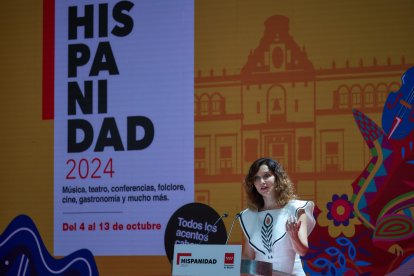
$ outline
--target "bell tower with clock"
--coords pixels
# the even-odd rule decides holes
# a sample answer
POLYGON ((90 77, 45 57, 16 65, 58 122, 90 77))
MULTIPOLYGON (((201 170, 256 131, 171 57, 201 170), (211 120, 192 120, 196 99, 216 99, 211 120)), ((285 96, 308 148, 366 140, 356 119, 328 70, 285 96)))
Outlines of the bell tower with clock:
POLYGON ((267 72, 271 73, 306 70, 313 70, 313 66, 307 57, 305 50, 300 49, 297 43, 293 39, 289 33, 289 20, 287 17, 280 15, 273 15, 265 21, 265 31, 258 47, 249 55, 248 60, 242 70, 242 74, 256 73, 260 72, 263 73, 267 72))

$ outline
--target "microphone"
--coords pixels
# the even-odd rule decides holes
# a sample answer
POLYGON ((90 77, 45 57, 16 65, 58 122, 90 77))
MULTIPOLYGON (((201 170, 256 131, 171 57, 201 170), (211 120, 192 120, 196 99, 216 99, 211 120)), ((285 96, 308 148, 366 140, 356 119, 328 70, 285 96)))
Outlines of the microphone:
POLYGON ((225 244, 227 245, 228 241, 229 241, 230 237, 234 224, 237 218, 238 219, 239 219, 241 215, 240 213, 237 213, 234 218, 231 225, 228 235, 227 239, 225 244))
POLYGON ((208 232, 204 235, 202 240, 200 240, 199 245, 203 242, 205 237, 209 237, 208 236, 213 229, 215 225, 216 226, 217 223, 224 218, 228 217, 228 214, 227 213, 223 213, 214 223, 208 232))

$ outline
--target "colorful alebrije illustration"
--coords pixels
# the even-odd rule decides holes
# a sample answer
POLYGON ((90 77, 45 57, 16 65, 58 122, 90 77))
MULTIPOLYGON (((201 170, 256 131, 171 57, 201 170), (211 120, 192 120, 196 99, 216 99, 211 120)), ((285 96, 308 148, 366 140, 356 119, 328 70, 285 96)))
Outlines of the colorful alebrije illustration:
POLYGON ((414 68, 410 68, 402 77, 403 84, 399 92, 391 92, 385 104, 382 120, 383 129, 361 111, 354 109, 353 113, 355 121, 371 153, 371 159, 365 168, 352 184, 353 193, 350 198, 346 195, 333 195, 332 201, 327 204, 327 212, 321 211, 318 215, 318 227, 310 240, 310 253, 304 258, 305 270, 310 273, 319 273, 325 275, 384 275, 384 273, 406 273, 414 270, 414 173, 414 134, 412 130, 414 125, 414 112, 412 106, 414 98, 414 68), (358 219, 359 223, 349 223, 354 218, 358 219), (337 230, 345 227, 350 231, 337 230))
POLYGON ((92 253, 86 249, 81 249, 65 257, 57 259, 53 258, 47 250, 33 221, 27 215, 20 215, 14 219, 0 236, 0 256, 1 260, 0 267, 0 275, 91 275, 99 275, 97 267, 92 253))

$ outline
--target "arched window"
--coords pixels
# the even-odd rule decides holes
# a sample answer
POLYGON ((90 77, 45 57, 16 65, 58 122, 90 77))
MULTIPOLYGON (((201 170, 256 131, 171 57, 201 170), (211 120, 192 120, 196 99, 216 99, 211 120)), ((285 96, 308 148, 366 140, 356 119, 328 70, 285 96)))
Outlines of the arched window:
POLYGON ((338 88, 339 108, 348 108, 349 106, 349 91, 347 87, 343 86, 342 86, 338 88))
POLYGON ((374 105, 374 86, 371 84, 369 84, 364 87, 363 96, 363 105, 366 107, 373 107, 374 105))
POLYGON ((215 92, 212 96, 211 100, 212 102, 212 114, 215 115, 223 114, 224 112, 224 99, 220 94, 216 93, 215 92))
POLYGON ((268 105, 269 113, 272 114, 284 114, 285 112, 285 92, 279 87, 274 87, 269 91, 268 98, 268 105))
POLYGON ((209 96, 206 94, 202 94, 200 98, 200 115, 208 115, 209 113, 209 96))
POLYGON ((267 105, 268 121, 272 121, 280 119, 280 117, 285 115, 286 111, 286 93, 284 89, 282 87, 278 86, 274 86, 269 90, 267 100, 267 105))
POLYGON ((362 90, 360 86, 358 85, 353 85, 351 88, 352 102, 352 106, 355 107, 360 107, 362 104, 362 90))
POLYGON ((199 97, 196 95, 195 94, 194 101, 194 114, 196 115, 200 115, 200 104, 199 97))
POLYGON ((382 84, 384 83, 380 84, 379 84, 376 89, 376 98, 378 106, 384 106, 384 104, 388 95, 389 92, 387 87, 386 84, 382 84))

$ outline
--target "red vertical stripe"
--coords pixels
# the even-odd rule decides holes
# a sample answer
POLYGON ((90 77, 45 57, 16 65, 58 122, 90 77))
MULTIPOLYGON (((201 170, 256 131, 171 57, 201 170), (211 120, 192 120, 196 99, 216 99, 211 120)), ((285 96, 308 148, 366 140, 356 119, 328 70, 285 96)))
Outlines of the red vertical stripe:
POLYGON ((43 68, 42 91, 42 119, 47 120, 54 119, 54 61, 55 23, 55 0, 43 0, 43 68))

